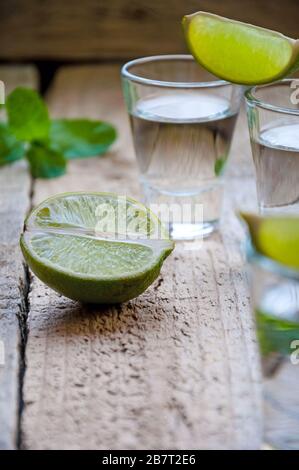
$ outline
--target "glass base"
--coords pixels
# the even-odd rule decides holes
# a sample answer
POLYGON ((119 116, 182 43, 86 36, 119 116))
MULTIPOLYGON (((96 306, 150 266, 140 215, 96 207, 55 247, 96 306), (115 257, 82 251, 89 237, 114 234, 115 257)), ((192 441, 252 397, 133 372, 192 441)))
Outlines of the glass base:
POLYGON ((218 224, 221 214, 223 195, 223 185, 221 181, 213 180, 204 184, 200 184, 193 181, 193 185, 187 178, 187 181, 174 182, 166 188, 160 180, 155 186, 153 182, 143 177, 142 182, 145 203, 158 217, 167 228, 172 239, 186 241, 202 239, 212 234, 218 228, 218 224))
POLYGON ((219 223, 218 221, 212 221, 210 222, 206 222, 194 224, 190 223, 174 223, 170 224, 168 228, 170 236, 173 240, 187 240, 202 239, 207 237, 211 235, 214 231, 218 229, 219 223))

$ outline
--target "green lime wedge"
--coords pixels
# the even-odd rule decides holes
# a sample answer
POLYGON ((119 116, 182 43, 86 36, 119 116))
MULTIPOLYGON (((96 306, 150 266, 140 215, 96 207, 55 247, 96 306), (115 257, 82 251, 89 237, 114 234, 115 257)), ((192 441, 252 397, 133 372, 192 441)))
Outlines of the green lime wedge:
POLYGON ((119 303, 136 297, 148 288, 159 274, 163 261, 173 251, 174 246, 157 217, 138 201, 111 193, 63 193, 47 199, 32 211, 25 222, 25 227, 20 242, 23 254, 32 271, 47 285, 63 295, 72 299, 90 303, 119 303))
POLYGON ((295 269, 299 269, 299 217, 260 217, 256 215, 248 213, 241 213, 240 215, 247 223, 253 244, 260 253, 288 267, 295 269))
POLYGON ((186 39, 190 50, 195 59, 205 68, 215 75, 228 81, 240 84, 249 85, 268 83, 288 75, 299 68, 299 41, 287 37, 280 33, 245 23, 232 20, 206 12, 198 12, 183 18, 183 26, 186 39))

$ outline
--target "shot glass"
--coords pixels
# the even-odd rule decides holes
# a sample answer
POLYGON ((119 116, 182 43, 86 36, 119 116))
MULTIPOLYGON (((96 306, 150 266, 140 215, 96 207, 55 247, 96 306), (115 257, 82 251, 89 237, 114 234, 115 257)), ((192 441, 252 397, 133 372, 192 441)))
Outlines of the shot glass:
POLYGON ((267 85, 253 87, 245 92, 247 108, 248 121, 254 165, 255 163, 257 192, 260 212, 264 214, 280 213, 299 214, 299 94, 295 87, 299 85, 299 80, 286 79, 267 85))
POLYGON ((251 298, 256 320, 257 334, 260 349, 263 380, 264 443, 269 448, 287 450, 299 449, 299 271, 293 271, 256 252, 249 242, 247 248, 247 258, 251 267, 251 298))
POLYGON ((145 202, 168 226, 170 234, 174 239, 192 239, 208 235, 217 227, 221 213, 223 185, 223 177, 242 94, 242 88, 214 77, 198 65, 190 55, 163 55, 143 58, 131 61, 124 65, 121 73, 125 100, 130 119, 135 150, 145 202))

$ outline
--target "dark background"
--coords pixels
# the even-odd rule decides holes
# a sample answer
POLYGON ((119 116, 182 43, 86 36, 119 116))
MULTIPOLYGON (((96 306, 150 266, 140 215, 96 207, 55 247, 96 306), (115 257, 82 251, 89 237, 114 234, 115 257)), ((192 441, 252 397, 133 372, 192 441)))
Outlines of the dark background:
POLYGON ((40 69, 43 88, 47 86, 56 69, 61 63, 115 61, 151 54, 185 52, 186 48, 183 37, 180 23, 183 15, 200 10, 205 10, 280 31, 294 38, 299 37, 299 0, 127 0, 0 0, 0 62, 35 62, 40 69))

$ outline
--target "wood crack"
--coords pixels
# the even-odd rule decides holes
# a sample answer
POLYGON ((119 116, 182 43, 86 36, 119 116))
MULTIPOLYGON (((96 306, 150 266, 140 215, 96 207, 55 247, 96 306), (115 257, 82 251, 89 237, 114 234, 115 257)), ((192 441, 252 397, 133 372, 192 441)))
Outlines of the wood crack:
POLYGON ((17 315, 19 324, 20 336, 19 364, 19 400, 18 417, 16 443, 18 449, 22 449, 22 430, 21 426, 23 409, 24 409, 23 389, 24 380, 26 369, 26 348, 28 336, 28 325, 27 321, 30 308, 29 302, 30 280, 30 274, 27 266, 24 263, 24 281, 21 287, 21 302, 20 309, 17 315))
MULTIPOLYGON (((26 263, 23 263, 24 275, 20 283, 20 296, 21 300, 19 312, 17 313, 20 335, 19 362, 19 377, 18 400, 19 400, 18 407, 16 442, 17 449, 23 449, 22 421, 22 417, 25 406, 23 390, 27 364, 26 363, 26 349, 29 331, 28 322, 28 318, 30 310, 30 303, 29 296, 31 285, 31 277, 29 269, 26 263)), ((32 177, 31 181, 29 196, 30 205, 29 208, 29 212, 33 206, 34 182, 32 177)))

